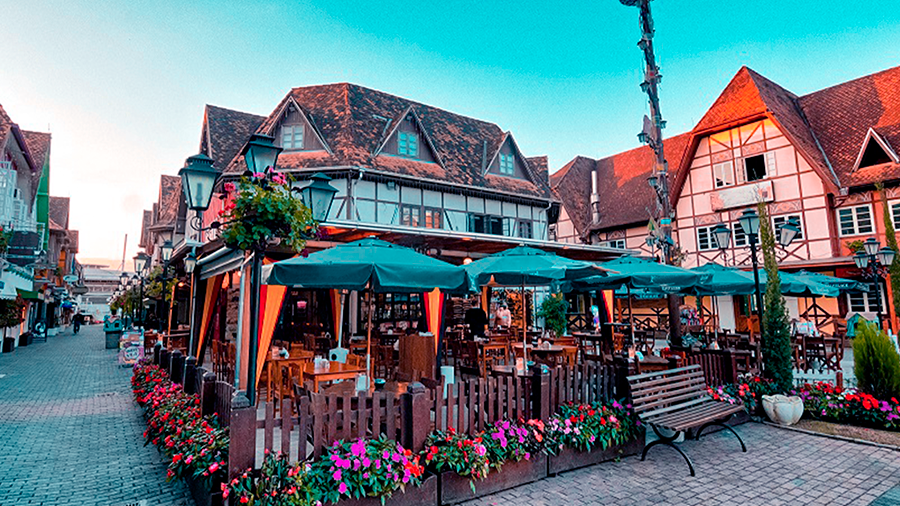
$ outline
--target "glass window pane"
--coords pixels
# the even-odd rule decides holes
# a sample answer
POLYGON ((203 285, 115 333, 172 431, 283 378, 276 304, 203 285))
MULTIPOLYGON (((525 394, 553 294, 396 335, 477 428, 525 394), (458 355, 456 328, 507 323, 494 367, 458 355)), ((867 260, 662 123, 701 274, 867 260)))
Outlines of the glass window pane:
POLYGON ((853 218, 853 209, 840 209, 839 211, 840 231, 841 235, 851 235, 856 233, 855 226, 853 218))
POLYGON ((868 206, 860 206, 855 208, 856 212, 857 225, 859 234, 865 234, 873 232, 871 217, 870 212, 868 206))

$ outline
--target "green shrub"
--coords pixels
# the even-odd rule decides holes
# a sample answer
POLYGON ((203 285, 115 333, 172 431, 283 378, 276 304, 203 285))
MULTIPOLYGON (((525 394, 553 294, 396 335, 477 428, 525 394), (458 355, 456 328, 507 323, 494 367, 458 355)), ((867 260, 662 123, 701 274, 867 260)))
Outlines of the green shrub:
POLYGON ((857 386, 859 390, 880 399, 888 399, 894 397, 900 397, 900 358, 890 339, 884 332, 877 329, 874 324, 859 322, 853 344, 854 358, 854 372, 857 379, 857 386))
POLYGON ((759 235, 767 279, 761 335, 762 335, 763 377, 773 381, 779 392, 788 391, 793 385, 793 366, 791 361, 792 351, 790 329, 790 321, 781 288, 777 257, 775 251, 776 246, 775 233, 770 221, 766 204, 761 202, 757 205, 760 221, 759 235))
POLYGON ((544 319, 546 327, 554 332, 557 336, 561 336, 565 334, 567 327, 567 322, 566 313, 569 307, 569 303, 564 298, 562 294, 555 294, 544 299, 538 312, 537 316, 544 319))

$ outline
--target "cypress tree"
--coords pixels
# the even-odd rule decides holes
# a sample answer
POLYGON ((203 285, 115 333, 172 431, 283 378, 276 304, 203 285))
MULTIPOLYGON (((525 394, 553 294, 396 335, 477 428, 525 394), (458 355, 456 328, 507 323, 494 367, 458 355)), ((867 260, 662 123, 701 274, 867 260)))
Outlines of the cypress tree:
POLYGON ((763 372, 764 377, 772 380, 780 391, 788 392, 793 387, 793 374, 791 358, 792 354, 789 318, 784 298, 781 292, 781 286, 775 249, 776 243, 774 230, 765 203, 759 202, 758 209, 760 224, 759 235, 767 279, 762 326, 761 332, 762 336, 763 372))
MULTIPOLYGON (((887 201, 886 194, 883 183, 879 182, 876 187, 882 201, 883 213, 883 220, 885 225, 886 245, 897 253, 900 252, 897 241, 890 208, 887 201)), ((900 307, 900 255, 895 255, 893 262, 888 269, 890 276, 890 282, 892 294, 892 303, 894 311, 889 311, 888 314, 895 313, 897 307, 900 307)))

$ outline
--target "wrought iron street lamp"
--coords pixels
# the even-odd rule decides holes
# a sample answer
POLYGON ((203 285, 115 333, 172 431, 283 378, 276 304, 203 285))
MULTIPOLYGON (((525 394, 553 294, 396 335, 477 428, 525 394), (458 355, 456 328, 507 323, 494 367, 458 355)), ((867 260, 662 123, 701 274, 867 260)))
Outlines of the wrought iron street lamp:
POLYGON ((145 277, 150 258, 145 252, 141 251, 134 258, 134 265, 136 274, 139 278, 140 286, 139 300, 138 304, 140 309, 138 314, 140 323, 143 327, 145 319, 143 311, 144 307, 143 305, 145 277))
POLYGON ((185 257, 184 262, 184 269, 186 274, 192 275, 195 269, 197 263, 197 259, 193 252, 191 252, 185 257))
POLYGON ((301 195, 305 205, 311 210, 313 219, 319 223, 327 219, 334 197, 338 190, 329 184, 331 178, 321 173, 316 173, 310 179, 310 183, 301 189, 301 195))
POLYGON ((854 261, 858 268, 862 270, 864 278, 872 280, 875 289, 876 309, 876 316, 879 327, 881 326, 881 310, 882 302, 880 288, 881 279, 886 275, 886 270, 893 262, 895 255, 895 251, 888 247, 881 248, 879 241, 874 238, 869 238, 864 243, 864 251, 859 251, 853 256, 854 261))

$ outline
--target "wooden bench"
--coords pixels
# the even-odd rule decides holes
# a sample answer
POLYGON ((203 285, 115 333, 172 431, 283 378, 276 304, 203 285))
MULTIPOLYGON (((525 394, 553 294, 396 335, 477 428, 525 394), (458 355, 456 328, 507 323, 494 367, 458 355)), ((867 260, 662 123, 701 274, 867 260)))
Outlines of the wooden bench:
POLYGON ((703 371, 699 365, 691 366, 631 376, 627 378, 631 391, 632 404, 641 421, 651 427, 659 438, 644 447, 641 460, 645 460, 648 451, 654 446, 662 444, 673 448, 686 460, 692 477, 696 474, 691 460, 682 450, 673 444, 681 434, 693 429, 697 429, 695 437, 698 440, 706 428, 714 425, 722 427, 734 434, 740 442, 743 452, 747 451, 744 442, 732 428, 724 423, 734 415, 744 409, 742 403, 733 404, 714 400, 708 393, 703 371), (664 436, 659 429, 675 432, 670 436, 664 436))

